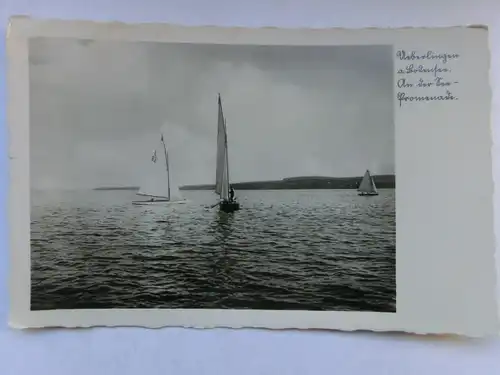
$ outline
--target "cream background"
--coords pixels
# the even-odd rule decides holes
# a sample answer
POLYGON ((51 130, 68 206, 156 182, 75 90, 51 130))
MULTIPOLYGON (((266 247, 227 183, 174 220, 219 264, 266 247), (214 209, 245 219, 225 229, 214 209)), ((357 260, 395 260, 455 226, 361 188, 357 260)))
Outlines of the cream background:
MULTIPOLYGON (((7 127, 4 120, 0 138, 4 157, 0 158, 0 171, 2 175, 0 209, 0 242, 1 246, 0 275, 4 282, 0 291, 0 316, 5 323, 0 330, 0 356, 3 374, 43 373, 54 374, 136 374, 142 372, 150 374, 304 374, 422 374, 487 375, 500 373, 500 339, 478 340, 437 339, 412 335, 307 331, 230 330, 224 329, 200 330, 177 328, 150 330, 132 328, 79 330, 46 330, 35 332, 13 330, 6 325, 9 306, 7 280, 9 270, 7 206, 7 192, 8 188, 7 127)), ((125 0, 15 0, 5 0, 0 7, 3 32, 11 14, 30 14, 34 16, 73 19, 119 20, 130 22, 169 22, 193 25, 201 24, 298 27, 374 27, 438 26, 486 23, 490 25, 492 61, 491 79, 494 91, 492 112, 494 140, 498 139, 499 78, 500 4, 497 0, 451 0, 431 1, 353 0, 349 1, 315 0, 257 0, 251 1, 223 0, 144 0, 140 2, 125 0)), ((498 166, 499 149, 496 144, 493 149, 495 182, 500 178, 498 166)), ((0 89, 0 113, 5 113, 6 92, 0 89)), ((5 72, 5 51, 2 47, 2 67, 5 72)), ((496 193, 494 210, 498 213, 499 201, 496 193)), ((5 73, 0 75, 0 82, 5 84, 5 73)), ((500 235, 500 226, 496 225, 496 230, 500 235)))
MULTIPOLYGON (((342 29, 308 30, 258 29, 188 28, 156 24, 129 25, 86 22, 45 21, 16 18, 11 21, 7 39, 10 62, 9 87, 12 96, 9 105, 11 176, 10 205, 12 270, 10 324, 15 327, 63 326, 67 327, 101 325, 159 327, 164 326, 290 328, 322 328, 350 330, 401 331, 420 333, 451 333, 476 336, 498 333, 494 253, 493 212, 493 182, 491 170, 491 132, 489 120, 491 93, 488 81, 489 57, 487 31, 483 28, 460 27, 436 29, 423 28, 350 30, 342 29), (238 44, 342 45, 353 44, 394 44, 394 49, 447 51, 460 54, 461 58, 453 64, 453 78, 461 83, 451 90, 461 99, 457 101, 406 104, 402 107, 396 106, 396 122, 397 308, 397 313, 228 310, 195 310, 173 309, 29 311, 29 145, 26 141, 29 129, 27 38, 31 36, 126 40, 238 44), (424 193, 419 181, 433 182, 424 193), (465 169, 468 177, 456 181, 465 169)), ((398 61, 395 70, 407 64, 398 61)))

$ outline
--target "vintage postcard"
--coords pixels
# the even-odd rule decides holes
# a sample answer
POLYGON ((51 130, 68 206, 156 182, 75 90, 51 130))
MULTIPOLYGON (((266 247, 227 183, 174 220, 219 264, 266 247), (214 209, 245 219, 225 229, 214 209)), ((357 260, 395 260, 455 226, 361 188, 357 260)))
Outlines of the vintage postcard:
POLYGON ((46 327, 127 326, 243 327, 397 331, 483 336, 498 333, 493 215, 488 31, 486 27, 297 30, 229 28, 46 20, 13 17, 7 34, 10 144, 11 326, 18 328, 46 327))

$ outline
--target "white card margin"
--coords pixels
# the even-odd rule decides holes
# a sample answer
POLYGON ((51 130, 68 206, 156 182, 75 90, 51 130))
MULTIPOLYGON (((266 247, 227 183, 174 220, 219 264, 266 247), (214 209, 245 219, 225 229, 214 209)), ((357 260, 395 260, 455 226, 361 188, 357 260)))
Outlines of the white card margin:
POLYGON ((10 326, 19 328, 53 327, 126 326, 159 327, 165 326, 207 327, 302 328, 353 330, 391 331, 479 336, 497 334, 499 326, 497 311, 493 219, 492 134, 490 124, 491 91, 489 84, 488 30, 483 27, 412 28, 392 29, 306 29, 189 27, 155 24, 133 24, 81 21, 35 20, 24 17, 13 17, 7 35, 8 75, 8 107, 10 174, 9 208, 11 268, 10 273, 10 326), (395 103, 396 123, 397 313, 167 309, 121 309, 30 311, 30 263, 29 104, 28 42, 29 37, 64 37, 134 41, 287 45, 393 44, 395 48, 444 50, 462 54, 458 76, 460 84, 456 94, 461 98, 456 102, 411 103, 402 110, 395 103))

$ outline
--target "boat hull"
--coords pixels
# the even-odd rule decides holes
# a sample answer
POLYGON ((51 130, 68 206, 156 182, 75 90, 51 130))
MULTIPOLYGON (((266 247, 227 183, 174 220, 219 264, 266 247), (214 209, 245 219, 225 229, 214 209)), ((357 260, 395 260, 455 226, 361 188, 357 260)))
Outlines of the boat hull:
POLYGON ((162 205, 179 204, 183 204, 187 203, 187 200, 174 201, 164 200, 160 200, 152 201, 148 200, 146 201, 132 201, 132 204, 135 205, 162 205))
POLYGON ((219 205, 219 207, 220 211, 225 212, 234 212, 239 210, 240 208, 240 204, 237 202, 221 202, 219 205))

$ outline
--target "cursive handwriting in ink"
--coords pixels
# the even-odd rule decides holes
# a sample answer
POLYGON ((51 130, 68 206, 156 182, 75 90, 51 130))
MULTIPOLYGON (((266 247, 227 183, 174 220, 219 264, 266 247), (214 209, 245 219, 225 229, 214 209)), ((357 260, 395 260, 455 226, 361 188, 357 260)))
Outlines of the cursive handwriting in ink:
POLYGON ((403 78, 402 78, 397 81, 397 87, 400 88, 410 88, 414 86, 413 84, 408 82, 407 79, 403 78))
POLYGON ((458 100, 458 97, 454 96, 450 91, 446 90, 446 95, 425 95, 427 96, 417 95, 411 96, 404 92, 398 92, 397 97, 398 102, 399 100, 399 106, 401 107, 403 102, 414 102, 412 101, 418 102, 425 101, 423 102, 434 101, 447 101, 458 100))
POLYGON ((416 60, 437 60, 444 64, 445 64, 450 60, 459 59, 460 55, 456 53, 439 53, 432 51, 428 51, 425 53, 420 53, 420 54, 415 51, 408 52, 404 50, 398 50, 396 56, 401 60, 407 60, 411 61, 416 60))
POLYGON ((453 101, 458 100, 457 96, 450 91, 454 86, 459 84, 458 80, 450 78, 454 62, 461 57, 458 53, 438 52, 430 50, 423 52, 400 49, 396 53, 396 57, 401 63, 408 65, 399 66, 396 71, 397 75, 396 83, 397 91, 396 97, 400 107, 404 104, 414 102, 453 101))
POLYGON ((452 71, 448 68, 439 67, 436 63, 432 68, 428 68, 423 65, 419 65, 415 66, 414 64, 408 64, 404 69, 400 69, 398 70, 398 74, 414 74, 431 73, 436 77, 438 73, 449 73, 452 71))

